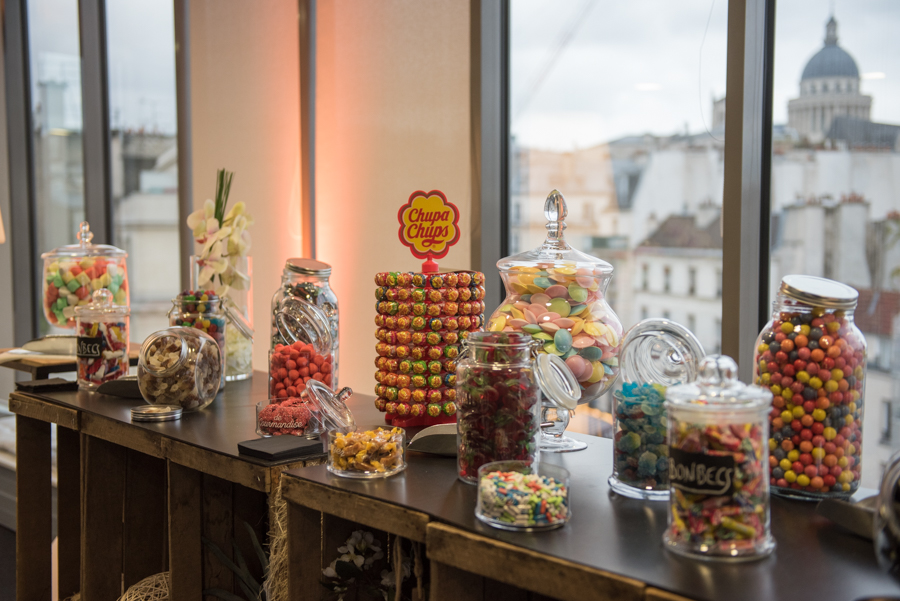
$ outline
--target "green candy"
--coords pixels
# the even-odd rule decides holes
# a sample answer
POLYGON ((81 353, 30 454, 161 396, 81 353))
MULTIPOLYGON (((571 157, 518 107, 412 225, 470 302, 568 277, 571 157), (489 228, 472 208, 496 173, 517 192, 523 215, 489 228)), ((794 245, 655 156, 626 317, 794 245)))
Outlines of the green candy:
POLYGON ((534 324, 526 324, 528 325, 522 326, 522 330, 530 334, 535 334, 543 332, 542 328, 538 325, 534 324))
POLYGON ((552 312, 556 313, 564 318, 569 316, 571 311, 571 307, 568 302, 564 299, 560 298, 553 298, 549 303, 548 309, 552 312))
POLYGON ((532 298, 532 294, 525 294, 520 296, 521 300, 525 302, 530 302, 531 296, 532 298))
POLYGON ((547 342, 543 347, 543 351, 546 353, 560 356, 564 353, 558 349, 553 342, 547 342))
POLYGON ((52 280, 52 284, 57 288, 63 288, 65 285, 64 281, 61 276, 57 273, 53 278, 52 280))
POLYGON ((118 283, 112 282, 108 287, 109 291, 113 293, 114 296, 118 291, 119 287, 118 283))
POLYGON ((586 308, 586 304, 580 304, 572 306, 571 305, 570 314, 571 315, 576 315, 582 311, 586 308))
POLYGON ((568 351, 572 349, 572 337, 570 332, 560 328, 554 335, 554 343, 556 348, 563 354, 567 353, 568 351))
POLYGON ((545 289, 553 285, 553 282, 549 278, 545 277, 537 277, 533 282, 534 285, 545 289))
POLYGON ((577 355, 577 349, 573 348, 570 348, 562 357, 564 360, 569 358, 572 356, 577 355))
POLYGON ((602 354, 602 350, 598 347, 593 346, 580 349, 579 354, 585 359, 592 361, 600 360, 602 354))
POLYGON ((512 304, 505 304, 500 307, 499 307, 498 311, 506 313, 511 313, 513 306, 512 304))
POLYGON ((582 303, 586 301, 588 296, 588 291, 584 288, 574 283, 573 283, 568 286, 568 290, 570 297, 578 303, 582 303))
POLYGON ((542 331, 534 334, 531 336, 535 339, 546 341, 551 341, 554 339, 550 335, 542 331))

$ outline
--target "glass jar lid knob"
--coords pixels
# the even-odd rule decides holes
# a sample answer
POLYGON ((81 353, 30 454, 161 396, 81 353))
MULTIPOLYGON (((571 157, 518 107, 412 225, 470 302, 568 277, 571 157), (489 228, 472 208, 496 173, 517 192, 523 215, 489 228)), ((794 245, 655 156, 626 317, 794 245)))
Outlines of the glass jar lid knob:
POLYGON ((77 234, 77 238, 81 246, 85 247, 89 246, 94 235, 90 230, 89 223, 86 221, 80 222, 79 231, 77 234))
POLYGON ((548 231, 548 240, 557 240, 561 238, 566 227, 565 220, 567 216, 567 206, 564 197, 558 190, 554 189, 548 196, 545 202, 544 213, 549 222, 545 226, 548 231))

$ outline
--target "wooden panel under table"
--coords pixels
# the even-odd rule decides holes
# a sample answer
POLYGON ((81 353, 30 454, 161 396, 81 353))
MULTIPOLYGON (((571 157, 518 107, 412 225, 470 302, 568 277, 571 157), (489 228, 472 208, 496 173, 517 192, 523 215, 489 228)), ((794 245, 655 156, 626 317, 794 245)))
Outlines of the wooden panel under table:
MULTIPOLYGON (((432 574, 439 582, 447 580, 440 564, 566 601, 643 601, 645 585, 639 581, 549 556, 440 523, 432 522, 427 525, 426 551, 431 564, 432 574)), ((432 585, 432 601, 449 599, 432 585)))

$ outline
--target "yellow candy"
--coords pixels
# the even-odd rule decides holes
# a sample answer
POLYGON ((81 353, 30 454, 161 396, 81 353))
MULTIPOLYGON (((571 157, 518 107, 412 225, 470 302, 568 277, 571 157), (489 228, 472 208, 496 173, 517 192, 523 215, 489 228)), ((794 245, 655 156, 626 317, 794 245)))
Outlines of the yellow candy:
POLYGON ((525 319, 524 314, 522 311, 514 307, 511 307, 511 313, 515 319, 520 319, 524 320, 525 319))
POLYGON ((92 280, 91 281, 91 286, 94 291, 98 290, 103 287, 100 278, 96 278, 92 280))
POLYGON ((582 319, 569 317, 575 322, 572 328, 570 333, 574 336, 582 332, 584 327, 585 323, 582 319))
POLYGON ((101 283, 101 287, 108 288, 111 284, 111 278, 108 273, 104 273, 100 278, 101 283))
POLYGON ((528 286, 526 285, 515 282, 511 282, 510 285, 513 291, 517 294, 521 295, 529 293, 528 286))
POLYGON ((489 331, 494 332, 499 332, 503 330, 506 326, 507 318, 504 314, 500 314, 495 317, 491 321, 489 325, 489 331))
POLYGON ((532 284, 536 276, 532 274, 520 274, 517 278, 518 283, 522 284, 526 286, 532 284))
POLYGON ((597 337, 602 336, 605 331, 600 329, 597 322, 586 322, 584 325, 584 332, 592 336, 597 337))
POLYGON ((80 266, 84 269, 86 269, 92 267, 94 263, 94 259, 85 257, 87 258, 82 259, 80 263, 80 266))
POLYGON ((591 376, 588 380, 592 384, 600 381, 604 377, 605 373, 604 367, 600 361, 595 361, 591 363, 593 367, 593 372, 591 376))
POLYGON ((67 284, 76 278, 68 271, 67 271, 62 274, 62 278, 65 284, 66 283, 67 284))
POLYGON ((527 286, 528 293, 534 294, 543 293, 545 289, 533 284, 531 284, 527 286))
POLYGON ((793 449, 788 453, 787 458, 790 462, 798 461, 800 453, 797 449, 793 449))
POLYGON ((114 300, 115 304, 124 305, 126 301, 126 295, 124 290, 120 289, 114 296, 114 300))

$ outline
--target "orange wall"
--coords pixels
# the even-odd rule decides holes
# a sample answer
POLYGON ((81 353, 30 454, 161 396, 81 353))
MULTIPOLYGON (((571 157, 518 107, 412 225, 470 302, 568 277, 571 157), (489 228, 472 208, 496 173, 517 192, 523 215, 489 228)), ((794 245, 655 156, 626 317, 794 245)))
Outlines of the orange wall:
POLYGON ((445 270, 470 268, 471 154, 469 92, 469 3, 460 1, 384 0, 365 2, 346 0, 319 0, 317 11, 316 172, 316 257, 333 265, 332 285, 340 301, 341 384, 372 396, 375 383, 374 274, 379 271, 412 271, 421 265, 397 239, 399 208, 414 190, 441 189, 461 210, 461 238, 440 263, 445 270))
POLYGON ((280 274, 286 257, 301 255, 299 115, 299 41, 297 0, 266 0, 264 10, 259 3, 242 0, 192 0, 190 4, 191 66, 191 113, 193 152, 193 200, 197 208, 214 195, 216 169, 226 168, 235 172, 230 204, 244 200, 256 222, 250 229, 253 241, 250 253, 253 259, 253 317, 256 334, 254 342, 254 368, 266 371, 269 342, 270 299, 280 284, 280 274))

